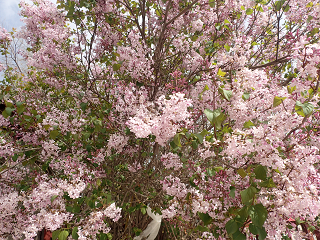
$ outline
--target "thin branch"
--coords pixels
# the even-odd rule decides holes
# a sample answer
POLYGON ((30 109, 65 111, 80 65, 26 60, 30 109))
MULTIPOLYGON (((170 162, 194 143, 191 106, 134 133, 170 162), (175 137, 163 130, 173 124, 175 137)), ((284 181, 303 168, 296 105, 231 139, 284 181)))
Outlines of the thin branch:
POLYGON ((250 66, 249 69, 255 70, 253 69, 263 68, 269 66, 275 65, 281 63, 289 61, 292 58, 288 55, 286 56, 285 56, 281 58, 277 59, 273 61, 262 65, 254 66, 250 66))

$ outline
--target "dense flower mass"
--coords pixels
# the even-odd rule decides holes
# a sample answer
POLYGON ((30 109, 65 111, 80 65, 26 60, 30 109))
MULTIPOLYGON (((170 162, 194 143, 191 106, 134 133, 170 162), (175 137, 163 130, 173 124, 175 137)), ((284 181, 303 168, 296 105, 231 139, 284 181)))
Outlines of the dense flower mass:
POLYGON ((0 90, 0 239, 32 239, 42 231, 52 231, 52 239, 137 239, 146 237, 150 240, 159 239, 304 239, 319 235, 320 197, 320 125, 320 3, 315 0, 285 0, 277 1, 255 0, 158 0, 62 0, 55 3, 49 0, 34 0, 20 3, 21 15, 24 26, 17 32, 0 28, 0 70, 3 77, 0 90))

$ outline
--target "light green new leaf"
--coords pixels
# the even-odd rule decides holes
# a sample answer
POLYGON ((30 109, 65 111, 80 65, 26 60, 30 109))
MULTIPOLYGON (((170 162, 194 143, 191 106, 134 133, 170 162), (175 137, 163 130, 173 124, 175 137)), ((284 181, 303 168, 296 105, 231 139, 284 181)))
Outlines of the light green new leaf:
POLYGON ((280 11, 282 7, 283 3, 283 1, 281 0, 279 1, 278 1, 275 3, 275 7, 277 11, 280 11))
POLYGON ((221 114, 221 110, 219 109, 214 110, 214 111, 207 109, 205 109, 204 112, 210 122, 213 124, 215 119, 221 114))
POLYGON ((276 107, 280 105, 283 101, 284 99, 285 101, 286 97, 279 97, 275 96, 273 102, 273 107, 276 107))
POLYGON ((224 72, 219 68, 217 75, 223 77, 226 75, 226 72, 224 72))
POLYGON ((181 147, 182 147, 180 139, 180 135, 184 135, 184 133, 177 133, 174 137, 174 139, 173 140, 176 145, 176 146, 181 147))
POLYGON ((58 239, 59 233, 60 235, 61 230, 56 230, 52 232, 52 240, 54 240, 58 239))
POLYGON ((272 178, 269 179, 263 182, 259 182, 258 185, 262 187, 269 188, 277 187, 276 186, 276 184, 274 183, 272 178))
POLYGON ((214 125, 217 129, 221 129, 221 125, 224 120, 226 119, 226 115, 223 113, 222 113, 221 109, 217 109, 213 111, 206 108, 204 112, 211 124, 214 125))
POLYGON ((222 96, 223 97, 228 101, 230 101, 230 99, 232 96, 232 91, 223 89, 224 88, 219 87, 218 90, 218 91, 222 96))
POLYGON ((313 2, 309 2, 306 6, 308 8, 312 7, 313 6, 313 2))
POLYGON ((249 121, 245 122, 243 127, 246 128, 250 128, 254 126, 255 126, 251 121, 250 119, 249 121))
POLYGON ((253 10, 250 8, 249 7, 246 11, 246 15, 250 15, 253 14, 253 10))
POLYGON ((60 233, 58 237, 59 240, 67 240, 67 238, 69 234, 69 232, 65 230, 61 232, 60 233))
POLYGON ((301 101, 296 101, 295 110, 297 113, 298 114, 304 117, 309 115, 313 112, 314 108, 314 106, 310 103, 307 102, 303 103, 299 102, 301 101))
POLYGON ((249 99, 250 95, 250 93, 245 93, 242 95, 242 99, 245 101, 249 99))
POLYGON ((237 170, 238 174, 243 178, 247 176, 247 175, 246 171, 242 168, 241 168, 237 170))
POLYGON ((296 86, 290 87, 288 84, 287 89, 288 93, 290 94, 294 93, 292 92, 296 90, 296 86))
POLYGON ((51 203, 53 203, 53 201, 59 196, 57 195, 53 195, 51 198, 51 203))
POLYGON ((206 84, 203 90, 199 95, 199 99, 202 100, 202 96, 204 92, 210 90, 208 86, 206 84))

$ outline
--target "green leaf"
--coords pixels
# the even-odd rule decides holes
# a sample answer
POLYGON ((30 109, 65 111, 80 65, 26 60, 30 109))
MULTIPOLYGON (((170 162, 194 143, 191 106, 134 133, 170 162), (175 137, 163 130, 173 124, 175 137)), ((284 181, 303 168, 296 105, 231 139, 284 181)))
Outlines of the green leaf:
POLYGON ((250 128, 254 126, 255 126, 251 121, 250 119, 249 121, 245 122, 243 127, 246 128, 250 128))
POLYGON ((310 103, 306 102, 302 104, 300 101, 297 101, 295 107, 295 109, 297 113, 298 114, 304 117, 307 116, 313 112, 314 108, 314 106, 310 103))
POLYGON ((52 232, 52 240, 56 240, 58 237, 61 231, 62 230, 56 230, 52 232))
POLYGON ((145 206, 140 209, 143 215, 147 214, 146 213, 146 207, 145 206))
POLYGON ((313 16, 309 15, 307 21, 308 24, 313 18, 313 16))
POLYGON ((180 139, 180 135, 184 135, 184 133, 177 133, 174 137, 174 139, 173 140, 176 145, 176 146, 181 147, 182 147, 180 139))
POLYGON ((262 187, 269 188, 277 187, 276 186, 276 184, 274 183, 272 178, 269 179, 263 182, 259 182, 258 185, 262 187))
POLYGON ((247 219, 249 215, 248 214, 248 206, 244 205, 239 211, 238 209, 238 215, 236 217, 237 222, 239 222, 243 225, 244 223, 247 219))
POLYGON ((77 240, 79 237, 78 232, 77 234, 78 230, 78 227, 74 227, 72 231, 72 238, 77 240))
POLYGON ((288 84, 287 89, 288 93, 290 94, 294 93, 292 92, 296 90, 296 86, 290 87, 288 84))
POLYGON ((263 240, 267 237, 267 233, 264 227, 260 228, 258 228, 258 236, 259 234, 258 238, 259 240, 263 240))
POLYGON ((234 186, 230 186, 230 191, 229 195, 230 197, 235 198, 235 194, 236 188, 234 186))
POLYGON ((21 102, 18 102, 17 105, 17 110, 18 114, 21 114, 23 111, 24 113, 25 107, 21 102))
POLYGON ((286 97, 279 97, 275 96, 273 102, 273 107, 279 106, 283 101, 284 99, 285 101, 286 97))
POLYGON ((252 15, 253 14, 253 10, 250 8, 249 7, 246 11, 247 16, 248 15, 252 15))
POLYGON ((238 230, 237 232, 236 232, 232 235, 233 239, 234 240, 246 240, 246 236, 238 230))
POLYGON ((255 226, 252 222, 249 226, 249 229, 252 234, 257 235, 258 235, 258 239, 261 240, 265 239, 267 235, 267 234, 264 227, 258 228, 260 227, 255 226))
POLYGON ((59 240, 67 240, 67 238, 69 234, 69 232, 65 230, 61 232, 60 233, 58 237, 59 240))
POLYGON ((275 7, 276 11, 280 11, 282 7, 283 3, 283 1, 281 0, 279 2, 278 0, 275 4, 275 7))
POLYGON ((256 10, 260 12, 264 12, 263 8, 261 6, 257 6, 256 9, 256 10))
POLYGON ((73 209, 72 210, 73 213, 78 213, 82 210, 81 209, 79 205, 74 205, 73 209))
POLYGON ((268 213, 265 207, 261 204, 256 204, 258 205, 254 205, 249 208, 249 215, 253 224, 258 227, 261 228, 266 220, 268 215, 268 213))
POLYGON ((55 139, 59 134, 59 131, 57 130, 52 130, 52 132, 51 130, 49 134, 51 139, 55 139))
POLYGON ((267 176, 267 174, 266 167, 261 165, 258 165, 254 170, 255 176, 256 174, 256 179, 266 180, 267 176))
POLYGON ((218 129, 222 128, 221 127, 222 122, 226 119, 226 117, 221 111, 221 109, 217 109, 213 111, 208 109, 205 109, 204 112, 211 124, 215 126, 218 129))
POLYGON ((12 159, 15 163, 16 162, 19 156, 18 154, 14 154, 12 157, 12 159))
POLYGON ((242 95, 242 99, 245 101, 249 99, 250 97, 250 93, 245 93, 242 95))
POLYGON ((226 75, 226 72, 224 72, 219 68, 217 75, 223 77, 226 75))
POLYGON ((84 111, 85 111, 87 107, 88 103, 86 103, 82 102, 81 104, 80 102, 80 106, 83 112, 84 111))
POLYGON ((216 0, 209 0, 209 6, 213 8, 214 6, 215 8, 215 4, 216 0))
POLYGON ((284 12, 288 12, 290 9, 290 5, 288 3, 283 9, 284 12))
POLYGON ((200 144, 204 143, 203 142, 203 140, 204 136, 202 134, 198 133, 199 134, 194 134, 199 140, 200 144))
POLYGON ((7 118, 11 115, 8 115, 6 111, 3 111, 2 114, 4 118, 7 118))
POLYGON ((10 115, 11 117, 11 113, 15 110, 14 108, 6 107, 5 110, 9 117, 10 115))
POLYGON ((91 136, 91 133, 89 132, 82 132, 83 139, 86 140, 91 136))
POLYGON ((209 232, 209 231, 208 227, 202 226, 201 225, 197 226, 194 230, 196 231, 205 232, 209 232))
POLYGON ((250 223, 249 227, 249 231, 254 235, 258 235, 258 230, 256 226, 252 223, 250 223))
POLYGON ((229 235, 231 235, 238 231, 239 228, 238 227, 237 223, 232 219, 228 221, 225 226, 226 230, 229 235))
POLYGON ((232 91, 223 89, 224 88, 219 87, 218 90, 218 91, 222 96, 223 97, 228 101, 230 101, 230 99, 232 96, 232 91))
POLYGON ((209 215, 208 213, 204 213, 198 212, 198 214, 201 220, 203 221, 204 225, 209 225, 213 220, 209 215))
POLYGON ((72 17, 76 24, 76 25, 80 25, 81 21, 79 17, 75 16, 72 17))
POLYGON ((202 100, 202 96, 204 92, 210 90, 208 86, 206 84, 203 90, 199 95, 200 100, 202 100))
POLYGON ((113 70, 116 71, 117 71, 121 68, 121 64, 113 64, 113 70))
POLYGON ((16 106, 19 107, 20 107, 24 104, 23 103, 18 101, 17 103, 16 101, 16 106))
POLYGON ((313 2, 309 2, 306 6, 308 8, 312 7, 313 6, 313 2))
POLYGON ((59 196, 57 195, 53 195, 51 198, 51 203, 53 203, 53 201, 59 196))
POLYGON ((243 203, 245 204, 252 200, 256 193, 257 193, 257 189, 255 187, 251 186, 250 187, 240 192, 241 198, 243 203))
POLYGON ((5 104, 6 106, 11 108, 12 106, 13 108, 13 103, 6 101, 5 100, 5 104))
POLYGON ((220 115, 221 111, 219 111, 219 109, 213 111, 208 109, 205 109, 204 112, 210 122, 213 123, 216 118, 220 115))
POLYGON ((310 31, 310 35, 313 36, 317 33, 319 32, 319 28, 314 28, 310 31))
POLYGON ((73 207, 71 206, 66 206, 66 211, 69 212, 73 212, 73 207))
POLYGON ((238 174, 243 178, 247 176, 247 175, 246 171, 242 168, 241 168, 237 170, 238 174))
POLYGON ((230 50, 230 45, 229 47, 226 43, 224 46, 224 47, 228 53, 230 50))

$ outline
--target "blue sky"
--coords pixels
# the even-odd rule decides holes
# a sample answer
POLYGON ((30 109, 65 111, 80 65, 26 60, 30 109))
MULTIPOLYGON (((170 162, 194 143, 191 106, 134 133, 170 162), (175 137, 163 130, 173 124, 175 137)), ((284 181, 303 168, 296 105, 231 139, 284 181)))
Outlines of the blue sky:
POLYGON ((20 21, 19 10, 20 12, 18 5, 20 1, 21 0, 0 0, 0 26, 4 27, 5 28, 9 31, 14 27, 14 28, 18 28, 22 26, 24 24, 20 21))

